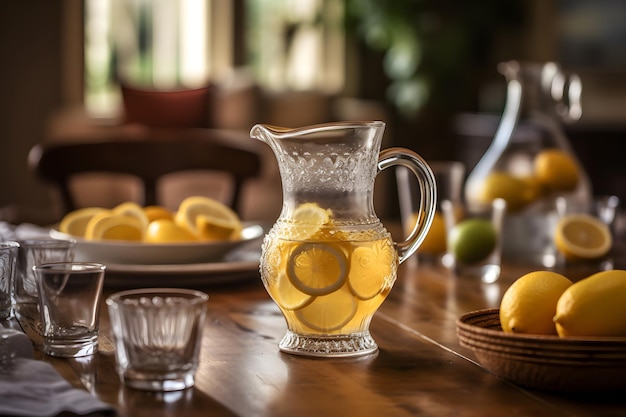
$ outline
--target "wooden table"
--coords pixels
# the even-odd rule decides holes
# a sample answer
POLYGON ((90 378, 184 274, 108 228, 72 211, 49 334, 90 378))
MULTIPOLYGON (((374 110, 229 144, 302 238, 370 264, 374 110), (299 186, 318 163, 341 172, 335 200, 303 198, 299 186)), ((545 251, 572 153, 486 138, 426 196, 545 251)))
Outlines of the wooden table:
MULTIPOLYGON (((523 389, 488 373, 475 362, 472 352, 460 346, 456 334, 456 319, 466 311, 498 306, 503 292, 513 280, 529 269, 505 266, 502 277, 496 284, 486 284, 453 276, 443 268, 424 265, 417 267, 405 264, 400 267, 396 285, 372 321, 371 332, 380 348, 377 354, 351 359, 313 359, 281 353, 276 346, 286 329, 284 320, 256 276, 234 285, 204 288, 210 295, 208 314, 202 344, 201 363, 197 373, 195 387, 184 391, 163 394, 137 391, 121 386, 115 371, 111 347, 104 343, 100 353, 90 360, 86 358, 68 361, 49 357, 42 358, 51 363, 74 385, 88 389, 104 401, 117 406, 120 416, 187 416, 270 416, 274 417, 367 416, 385 417, 404 416, 550 416, 626 416, 626 400, 623 395, 563 395, 523 389)), ((105 337, 110 334, 107 311, 103 307, 101 332, 105 337)))

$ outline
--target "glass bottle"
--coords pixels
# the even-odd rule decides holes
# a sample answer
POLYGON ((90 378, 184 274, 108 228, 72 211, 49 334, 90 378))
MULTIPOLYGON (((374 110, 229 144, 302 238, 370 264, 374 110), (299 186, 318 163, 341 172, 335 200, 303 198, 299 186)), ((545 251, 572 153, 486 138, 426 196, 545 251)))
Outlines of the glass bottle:
POLYGON ((588 176, 574 153, 562 128, 562 124, 577 121, 582 115, 580 100, 582 87, 579 77, 574 74, 565 74, 556 63, 524 63, 516 61, 509 61, 498 64, 498 71, 505 76, 507 83, 507 97, 502 117, 492 143, 468 177, 465 186, 465 197, 469 205, 483 204, 498 197, 507 200, 507 213, 503 234, 503 258, 551 268, 556 263, 556 254, 552 240, 552 233, 557 220, 555 200, 559 197, 574 198, 589 202, 592 192, 588 176))

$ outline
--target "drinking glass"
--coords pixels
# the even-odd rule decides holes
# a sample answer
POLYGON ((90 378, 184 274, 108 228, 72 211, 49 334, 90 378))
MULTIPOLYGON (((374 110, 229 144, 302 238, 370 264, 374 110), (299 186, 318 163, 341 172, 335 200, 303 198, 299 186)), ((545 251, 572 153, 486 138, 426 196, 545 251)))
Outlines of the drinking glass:
POLYGON ((10 319, 13 315, 13 284, 15 272, 15 267, 19 243, 12 241, 0 242, 0 319, 10 319))
POLYGON ((18 250, 17 267, 14 283, 14 305, 15 315, 20 325, 26 334, 38 349, 43 348, 43 330, 38 300, 39 293, 33 267, 44 263, 55 262, 71 262, 74 258, 75 240, 39 239, 28 239, 19 241, 20 246, 18 250))
POLYGON ((152 391, 175 391, 185 389, 194 385, 195 373, 198 366, 204 320, 206 315, 208 295, 200 291, 183 289, 154 288, 122 291, 109 296, 106 301, 109 310, 114 339, 117 368, 121 381, 131 388, 152 391))
POLYGON ((505 200, 498 198, 483 205, 464 206, 461 212, 448 200, 444 200, 441 205, 445 220, 448 244, 448 249, 443 261, 446 266, 453 270, 455 274, 461 277, 470 277, 477 278, 486 283, 493 283, 499 279, 501 271, 502 229, 506 208, 505 200))
POLYGON ((39 292, 39 306, 41 313, 43 328, 43 343, 44 353, 54 356, 69 357, 76 357, 94 354, 98 349, 98 339, 100 304, 106 266, 99 263, 77 262, 61 262, 59 263, 47 263, 34 266, 39 292))

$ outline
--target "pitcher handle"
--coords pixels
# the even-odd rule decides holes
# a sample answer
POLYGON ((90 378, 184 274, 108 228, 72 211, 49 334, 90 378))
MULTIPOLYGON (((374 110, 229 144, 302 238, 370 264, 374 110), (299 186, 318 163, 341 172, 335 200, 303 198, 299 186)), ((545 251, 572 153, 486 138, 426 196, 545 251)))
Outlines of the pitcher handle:
POLYGON ((416 223, 411 232, 404 241, 394 242, 399 256, 399 263, 403 262, 411 256, 421 244, 425 238, 434 218, 436 207, 436 184, 434 174, 423 158, 416 153, 408 149, 404 148, 393 147, 381 151, 379 157, 377 174, 388 167, 400 165, 406 167, 414 174, 418 181, 420 197, 416 223))

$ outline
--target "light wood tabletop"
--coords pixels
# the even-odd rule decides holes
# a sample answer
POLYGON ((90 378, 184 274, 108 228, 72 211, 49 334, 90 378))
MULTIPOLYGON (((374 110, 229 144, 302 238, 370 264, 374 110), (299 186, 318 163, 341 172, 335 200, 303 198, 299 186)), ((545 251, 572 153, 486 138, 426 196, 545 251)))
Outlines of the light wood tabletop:
POLYGON ((115 406, 121 416, 137 417, 182 416, 276 416, 378 416, 534 416, 568 416, 589 417, 626 415, 626 398, 620 394, 558 394, 522 388, 490 374, 477 363, 472 352, 459 344, 455 322, 464 312, 498 306, 502 294, 514 279, 535 268, 504 266, 501 279, 492 285, 455 276, 440 266, 401 264, 395 286, 373 319, 370 330, 379 347, 378 353, 355 358, 317 359, 281 353, 277 346, 286 329, 283 317, 264 289, 258 274, 232 284, 199 288, 209 293, 208 314, 203 335, 201 361, 193 388, 178 392, 154 393, 132 390, 121 385, 116 374, 112 347, 106 343, 110 334, 107 311, 102 309, 101 326, 102 344, 100 352, 92 358, 65 360, 47 357, 41 359, 53 364, 73 385, 87 389, 102 400, 115 406))

